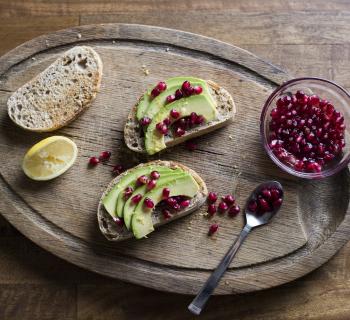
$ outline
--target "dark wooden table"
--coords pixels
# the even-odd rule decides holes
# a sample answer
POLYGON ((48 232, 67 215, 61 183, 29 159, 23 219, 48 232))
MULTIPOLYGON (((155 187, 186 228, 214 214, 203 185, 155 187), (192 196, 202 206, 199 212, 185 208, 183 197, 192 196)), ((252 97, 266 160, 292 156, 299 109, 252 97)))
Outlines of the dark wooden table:
MULTIPOLYGON (((232 1, 188 0, 164 1, 146 0, 128 1, 124 0, 114 1, 73 0, 69 1, 0 0, 0 55, 25 41, 42 34, 68 27, 86 24, 109 22, 140 23, 174 28, 210 36, 237 45, 258 55, 285 69, 291 74, 298 76, 319 76, 334 80, 346 88, 350 89, 350 2, 345 0, 286 1, 280 0, 271 1, 248 0, 232 1)), ((44 251, 25 238, 0 217, 0 319, 31 319, 102 319, 106 320, 139 319, 192 319, 186 308, 191 297, 164 293, 105 278, 80 269, 44 251)), ((281 287, 246 295, 213 297, 201 319, 262 319, 266 320, 309 319, 350 320, 350 243, 324 266, 305 277, 281 287)), ((6 159, 2 159, 2 165, 6 165, 6 159)))

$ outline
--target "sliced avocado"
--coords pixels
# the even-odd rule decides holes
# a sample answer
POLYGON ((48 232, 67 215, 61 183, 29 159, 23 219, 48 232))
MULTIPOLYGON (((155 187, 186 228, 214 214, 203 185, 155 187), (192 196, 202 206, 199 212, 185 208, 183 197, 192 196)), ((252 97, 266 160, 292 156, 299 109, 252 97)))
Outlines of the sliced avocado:
POLYGON ((203 89, 202 95, 207 95, 213 100, 209 91, 206 81, 198 78, 190 77, 173 77, 175 78, 170 78, 165 81, 167 85, 167 89, 154 98, 151 97, 151 92, 153 88, 148 89, 146 93, 142 97, 139 102, 137 106, 137 111, 136 115, 138 120, 139 120, 146 116, 152 119, 155 114, 166 104, 166 97, 169 95, 174 94, 177 89, 181 88, 184 81, 190 81, 192 86, 200 85, 203 89))
POLYGON ((156 128, 157 123, 162 122, 165 118, 169 118, 173 122, 175 121, 169 117, 169 114, 172 109, 177 109, 180 113, 180 118, 176 119, 177 120, 183 117, 189 116, 193 112, 203 116, 207 122, 211 121, 217 118, 218 114, 216 107, 209 98, 205 95, 199 94, 201 95, 194 95, 189 97, 183 98, 174 102, 164 106, 156 115, 152 120, 146 131, 145 136, 145 145, 147 153, 151 155, 158 152, 166 147, 164 139, 164 135, 160 134, 156 128))
MULTIPOLYGON (((116 210, 117 211, 115 211, 118 216, 122 218, 124 215, 124 206, 126 202, 126 200, 124 197, 124 193, 120 192, 117 199, 116 210)), ((153 169, 159 172, 161 176, 159 177, 163 177, 165 175, 171 174, 175 174, 179 172, 183 172, 183 170, 179 168, 174 169, 162 166, 159 166, 157 169, 153 169)), ((134 191, 137 186, 137 178, 141 175, 136 175, 132 181, 127 185, 127 186, 133 187, 134 191)), ((145 174, 145 175, 149 174, 152 170, 150 172, 146 173, 145 174)))
POLYGON ((129 174, 120 179, 119 183, 114 186, 107 195, 103 198, 102 202, 107 212, 113 217, 117 217, 117 201, 120 194, 124 191, 126 187, 130 186, 135 187, 135 185, 132 185, 133 182, 136 183, 136 180, 139 176, 148 174, 155 170, 161 174, 163 172, 167 172, 172 169, 162 166, 154 166, 150 165, 150 166, 141 167, 137 169, 133 170, 132 174, 129 174))
POLYGON ((198 184, 190 174, 186 173, 183 177, 175 179, 169 182, 165 185, 157 187, 150 191, 146 193, 139 203, 136 207, 133 215, 131 223, 132 229, 134 236, 138 239, 143 238, 154 230, 152 219, 152 214, 151 210, 146 208, 143 203, 146 197, 152 199, 155 205, 156 206, 162 199, 162 191, 164 187, 168 187, 170 190, 170 196, 176 196, 181 195, 186 196, 191 198, 195 196, 199 189, 198 184))
MULTIPOLYGON (((123 214, 124 222, 128 230, 130 228, 132 216, 134 213, 136 206, 137 205, 133 204, 131 200, 134 195, 140 194, 143 196, 148 192, 147 187, 148 186, 144 185, 135 189, 135 190, 132 195, 125 203, 123 210, 123 214)), ((186 173, 183 171, 179 169, 176 173, 166 173, 162 174, 160 178, 158 179, 157 184, 155 188, 161 188, 161 190, 164 190, 162 186, 168 184, 170 180, 171 181, 177 178, 183 177, 186 173)))

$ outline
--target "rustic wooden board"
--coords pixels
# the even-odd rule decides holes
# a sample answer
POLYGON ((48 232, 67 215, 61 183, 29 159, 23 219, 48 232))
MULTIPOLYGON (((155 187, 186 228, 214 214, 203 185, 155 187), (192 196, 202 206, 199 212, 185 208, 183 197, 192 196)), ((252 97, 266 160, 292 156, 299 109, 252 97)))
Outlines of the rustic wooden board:
POLYGON ((156 158, 177 160, 194 169, 205 179, 210 189, 222 193, 235 192, 241 205, 256 183, 272 178, 280 180, 286 189, 286 201, 279 215, 269 226, 254 231, 237 256, 216 293, 223 294, 256 290, 273 286, 292 280, 318 267, 336 252, 349 238, 348 202, 349 198, 347 169, 337 176, 317 183, 297 180, 283 173, 271 163, 260 145, 258 127, 261 107, 269 92, 288 77, 284 72, 243 50, 212 39, 173 30, 142 26, 110 24, 81 27, 58 32, 32 40, 11 51, 0 59, 0 154, 13 160, 0 167, 1 179, 0 210, 3 215, 24 234, 44 248, 76 264, 99 273, 162 290, 184 293, 195 293, 243 226, 243 219, 214 218, 222 225, 216 239, 207 239, 206 232, 211 222, 202 217, 199 212, 162 228, 147 240, 137 241, 133 240, 117 244, 107 242, 98 231, 95 214, 99 196, 112 177, 109 166, 100 166, 90 171, 86 166, 88 157, 105 149, 113 151, 112 163, 124 163, 130 167, 147 159, 128 151, 123 142, 122 129, 130 107, 135 103, 137 96, 151 84, 175 75, 184 74, 194 75, 221 83, 233 96, 239 110, 234 125, 198 139, 199 149, 192 154, 179 145, 156 158), (11 92, 42 70, 61 53, 77 43, 92 45, 99 53, 104 63, 104 74, 101 91, 91 108, 69 126, 55 133, 71 137, 77 142, 80 154, 74 167, 62 177, 48 183, 36 183, 25 178, 19 167, 25 149, 47 135, 27 133, 13 125, 6 114, 6 101, 11 92), (147 77, 142 70, 144 65, 151 73, 147 77))

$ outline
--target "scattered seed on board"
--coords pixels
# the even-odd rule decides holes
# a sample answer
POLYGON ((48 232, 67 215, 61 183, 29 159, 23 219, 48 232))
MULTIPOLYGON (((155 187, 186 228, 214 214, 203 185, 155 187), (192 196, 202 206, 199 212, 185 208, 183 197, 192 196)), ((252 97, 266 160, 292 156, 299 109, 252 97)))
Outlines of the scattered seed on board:
POLYGON ((79 33, 77 35, 78 40, 79 39, 83 36, 79 33))

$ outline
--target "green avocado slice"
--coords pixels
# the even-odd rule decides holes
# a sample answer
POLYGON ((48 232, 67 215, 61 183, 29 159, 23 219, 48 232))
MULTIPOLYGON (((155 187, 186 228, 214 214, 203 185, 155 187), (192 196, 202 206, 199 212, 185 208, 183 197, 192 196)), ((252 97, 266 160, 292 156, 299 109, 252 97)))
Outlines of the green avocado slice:
MULTIPOLYGON (((131 200, 134 195, 140 194, 143 196, 148 192, 147 187, 148 186, 144 185, 135 189, 135 190, 131 196, 125 203, 123 210, 123 214, 124 222, 128 230, 129 228, 130 230, 132 216, 134 213, 136 206, 137 205, 133 204, 131 200)), ((158 179, 157 184, 155 188, 161 188, 161 190, 163 190, 162 186, 168 183, 176 178, 179 178, 185 175, 185 172, 179 169, 176 173, 166 173, 162 174, 160 178, 158 179)))
POLYGON ((183 77, 176 77, 167 79, 165 82, 167 85, 167 89, 154 98, 151 97, 151 92, 153 88, 149 88, 145 94, 141 98, 137 105, 137 110, 136 115, 138 120, 139 120, 146 116, 152 119, 154 115, 158 113, 161 108, 166 104, 166 97, 169 95, 174 94, 177 89, 181 88, 184 81, 190 81, 191 85, 194 86, 200 85, 203 89, 202 94, 208 96, 214 104, 214 101, 211 95, 206 81, 198 78, 192 77, 183 77))
POLYGON ((118 215, 117 206, 117 201, 120 194, 123 195, 123 191, 124 191, 126 187, 131 186, 134 188, 136 184, 136 180, 139 176, 144 175, 150 174, 152 171, 156 170, 161 174, 165 172, 169 172, 169 170, 175 170, 170 168, 162 166, 153 165, 149 165, 135 169, 130 174, 126 175, 122 178, 120 180, 108 193, 103 199, 102 202, 107 212, 114 218, 118 216, 122 217, 122 210, 120 210, 120 215, 118 215))
MULTIPOLYGON (((126 200, 124 197, 124 192, 120 192, 118 196, 116 208, 116 212, 118 216, 118 217, 123 218, 124 216, 124 206, 126 202, 126 200)), ((177 174, 178 172, 182 172, 184 171, 179 168, 173 169, 167 167, 161 166, 160 167, 156 169, 160 174, 160 178, 166 175, 171 174, 177 174)), ((137 186, 137 178, 141 175, 137 175, 136 178, 134 175, 134 180, 130 182, 127 186, 133 187, 134 191, 137 186)), ((147 173, 144 174, 146 175, 150 173, 151 171, 147 173)))
POLYGON ((170 110, 175 109, 180 112, 180 116, 177 120, 184 117, 189 116, 193 112, 203 116, 207 122, 217 119, 218 115, 216 107, 207 96, 201 94, 180 99, 164 106, 156 115, 151 122, 146 131, 145 136, 145 144, 146 150, 149 155, 152 155, 166 148, 164 137, 156 128, 157 123, 162 122, 165 118, 169 118, 173 124, 174 120, 169 116, 170 110))
POLYGON ((183 177, 172 180, 165 184, 146 193, 139 203, 136 207, 134 213, 132 217, 131 225, 134 236, 138 239, 142 238, 146 236, 154 230, 152 218, 152 210, 145 207, 143 203, 146 197, 151 199, 154 202, 155 206, 162 200, 162 191, 164 187, 168 187, 170 190, 170 196, 176 196, 181 195, 193 198, 199 190, 199 186, 195 180, 190 174, 186 173, 183 177))

